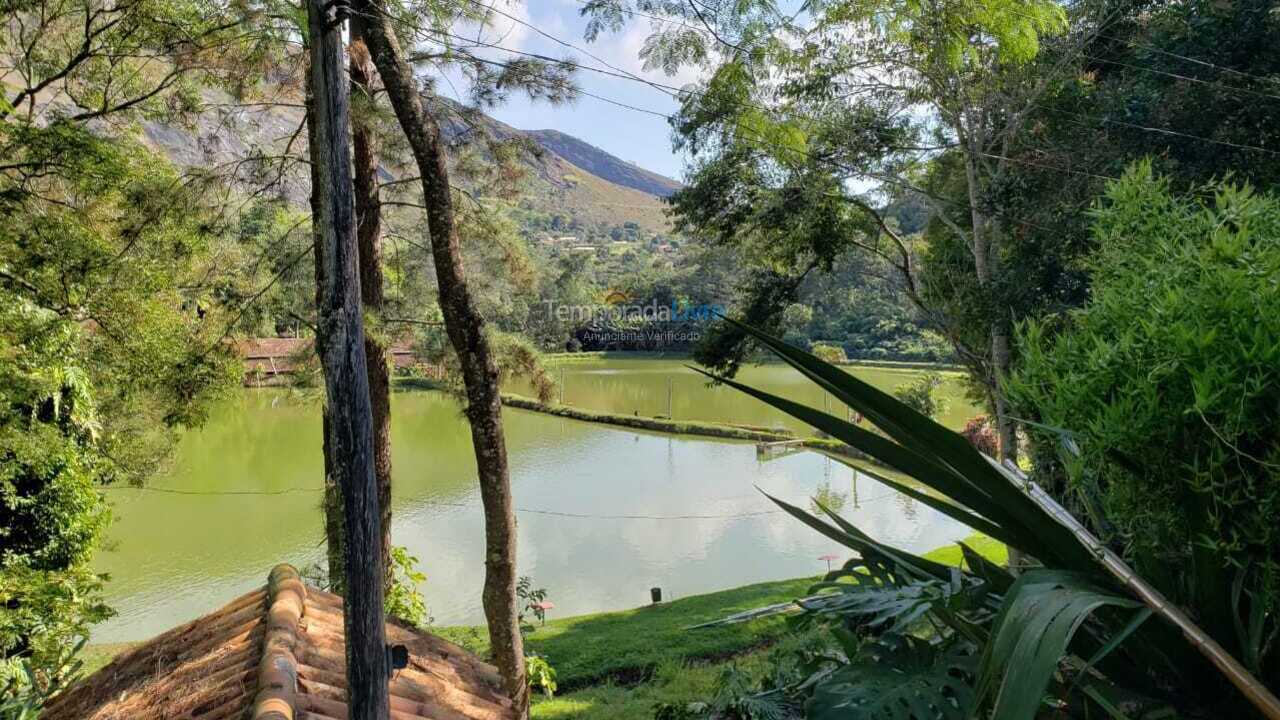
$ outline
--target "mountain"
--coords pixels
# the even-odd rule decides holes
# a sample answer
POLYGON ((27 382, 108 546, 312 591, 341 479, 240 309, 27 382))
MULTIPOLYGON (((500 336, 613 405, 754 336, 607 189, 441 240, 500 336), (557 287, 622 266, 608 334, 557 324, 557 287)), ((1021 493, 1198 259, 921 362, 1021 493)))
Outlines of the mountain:
MULTIPOLYGON (((436 99, 445 141, 457 140, 477 126, 498 139, 526 138, 530 141, 520 157, 528 172, 518 204, 529 231, 545 230, 596 238, 607 237, 612 228, 631 223, 653 234, 669 234, 670 228, 663 199, 681 186, 676 181, 638 167, 574 137, 554 130, 522 131, 474 110, 465 111, 447 100, 436 99)), ((269 105, 238 105, 216 91, 205 91, 209 110, 188 123, 176 124, 148 120, 140 124, 143 141, 182 168, 230 169, 248 185, 258 187, 276 171, 255 158, 276 158, 283 154, 306 155, 306 134, 300 131, 304 112, 300 103, 269 105)), ((307 175, 301 162, 275 181, 275 192, 297 205, 306 206, 308 193, 307 175)), ((416 175, 412 168, 382 168, 387 179, 416 175)))
POLYGON ((668 197, 681 187, 680 183, 672 179, 625 161, 580 139, 553 129, 523 131, 529 137, 543 147, 582 169, 609 182, 660 197, 668 197))
POLYGON ((611 227, 632 223, 651 233, 666 234, 671 231, 663 200, 682 185, 677 181, 638 167, 568 134, 553 130, 521 130, 473 109, 467 109, 451 100, 436 97, 442 132, 446 140, 455 140, 478 129, 500 140, 525 139, 529 147, 522 158, 531 173, 519 205, 536 213, 564 217, 563 225, 569 234, 605 237, 611 227))

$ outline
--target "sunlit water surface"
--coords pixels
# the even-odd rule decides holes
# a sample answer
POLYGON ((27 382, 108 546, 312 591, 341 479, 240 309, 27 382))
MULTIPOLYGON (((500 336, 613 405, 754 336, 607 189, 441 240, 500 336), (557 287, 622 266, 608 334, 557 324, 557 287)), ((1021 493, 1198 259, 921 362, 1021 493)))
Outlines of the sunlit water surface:
MULTIPOLYGON (((648 602, 651 586, 672 598, 760 581, 814 574, 827 568, 819 557, 842 549, 779 511, 756 488, 804 506, 815 492, 828 492, 843 503, 842 514, 875 537, 910 550, 925 551, 967 535, 965 527, 821 455, 809 451, 761 462, 752 444, 643 433, 507 409, 505 416, 514 495, 519 509, 519 568, 548 590, 558 616, 630 607, 648 602)), ((108 601, 120 614, 94 631, 94 642, 138 641, 201 614, 262 583, 270 567, 283 560, 302 567, 322 560, 320 419, 316 401, 285 390, 252 390, 221 407, 207 425, 182 437, 171 469, 142 489, 111 489, 115 515, 109 551, 100 553, 96 568, 109 574, 108 601)), ((393 397, 394 542, 418 557, 429 579, 421 586, 437 624, 475 623, 482 620, 483 524, 469 435, 456 404, 439 392, 400 392, 393 397)), ((666 415, 670 380, 672 413, 678 418, 793 425, 766 407, 727 388, 710 388, 675 361, 611 360, 565 366, 565 400, 579 406, 611 411, 666 415)), ((768 366, 744 371, 746 380, 837 413, 841 409, 787 368, 768 366)), ((949 384, 952 406, 944 419, 953 426, 973 411, 949 384)), ((887 389, 910 378, 902 372, 867 371, 866 379, 887 389)))

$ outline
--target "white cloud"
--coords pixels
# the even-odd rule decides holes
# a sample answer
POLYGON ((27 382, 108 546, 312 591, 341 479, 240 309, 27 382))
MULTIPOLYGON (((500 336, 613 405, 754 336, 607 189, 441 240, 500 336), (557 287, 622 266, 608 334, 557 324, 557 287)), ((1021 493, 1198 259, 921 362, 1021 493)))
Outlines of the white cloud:
MULTIPOLYGON (((697 81, 701 73, 700 67, 684 66, 674 75, 668 75, 660 69, 645 70, 643 61, 640 56, 646 40, 661 28, 662 23, 642 18, 632 18, 619 33, 602 34, 591 44, 579 44, 606 62, 626 72, 663 85, 678 87, 697 81)), ((588 58, 582 59, 589 64, 596 64, 588 58)))

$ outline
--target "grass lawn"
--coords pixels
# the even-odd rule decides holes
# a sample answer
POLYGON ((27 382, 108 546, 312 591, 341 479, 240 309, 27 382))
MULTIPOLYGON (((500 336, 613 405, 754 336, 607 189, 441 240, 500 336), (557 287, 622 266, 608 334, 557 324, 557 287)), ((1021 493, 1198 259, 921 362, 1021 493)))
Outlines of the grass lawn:
MULTIPOLYGON (((552 699, 537 697, 531 713, 536 720, 650 720, 656 703, 689 703, 710 697, 722 672, 731 664, 747 672, 764 672, 774 644, 781 650, 796 639, 788 635, 784 619, 776 617, 732 626, 689 631, 684 628, 744 610, 790 600, 804 595, 817 577, 761 583, 628 610, 552 619, 529 635, 526 650, 546 656, 557 671, 561 693, 552 699)), ((431 631, 482 655, 487 652, 487 635, 481 626, 432 627, 431 631)), ((87 645, 81 656, 90 673, 133 644, 87 645)), ((977 534, 964 542, 994 562, 1004 563, 1008 557, 1004 545, 977 534)), ((959 566, 962 556, 958 546, 950 545, 930 552, 925 557, 959 566)))
MULTIPOLYGON (((568 691, 607 679, 634 681, 643 679, 665 663, 724 658, 767 644, 781 636, 785 630, 783 618, 771 618, 747 624, 691 631, 684 630, 688 626, 717 619, 739 611, 800 598, 819 577, 814 577, 762 583, 702 595, 692 596, 635 609, 549 620, 529 636, 525 650, 544 655, 557 670, 559 686, 568 691)), ((487 652, 487 634, 480 627, 440 627, 431 630, 482 655, 487 652)))
POLYGON ((645 682, 629 686, 613 682, 607 682, 549 699, 536 695, 530 712, 534 720, 652 720, 655 705, 666 703, 681 705, 706 700, 715 693, 720 675, 730 664, 754 676, 762 675, 767 669, 771 650, 763 649, 748 652, 732 659, 709 663, 667 661, 657 667, 645 682))
POLYGON ((87 644, 82 650, 77 657, 83 664, 83 672, 86 676, 102 668, 118 655, 123 653, 139 643, 125 642, 123 643, 111 643, 87 644))
MULTIPOLYGON (((729 664, 756 676, 766 671, 771 650, 761 645, 777 642, 781 651, 788 642, 782 620, 775 618, 723 628, 683 632, 680 628, 742 610, 802 596, 815 578, 756 585, 686 598, 658 607, 549 621, 545 631, 557 625, 553 643, 544 641, 541 627, 530 639, 529 648, 547 656, 562 678, 591 676, 590 667, 582 668, 582 662, 589 657, 615 668, 610 678, 644 678, 643 682, 628 684, 611 679, 566 692, 551 699, 536 697, 530 715, 537 720, 651 720, 655 704, 664 703, 684 704, 707 700, 716 690, 717 680, 729 664), (569 654, 572 662, 560 662, 552 651, 569 654), (703 633, 718 635, 714 641, 699 638, 703 633), (707 652, 699 649, 715 646, 720 650, 707 652), (644 613, 662 608, 664 613, 644 613), (592 636, 580 636, 579 632, 592 632, 592 636)), ((992 561, 1006 563, 1008 553, 1004 545, 984 536, 974 535, 963 542, 992 561)), ((963 558, 958 545, 948 545, 926 554, 929 559, 958 566, 963 558)))

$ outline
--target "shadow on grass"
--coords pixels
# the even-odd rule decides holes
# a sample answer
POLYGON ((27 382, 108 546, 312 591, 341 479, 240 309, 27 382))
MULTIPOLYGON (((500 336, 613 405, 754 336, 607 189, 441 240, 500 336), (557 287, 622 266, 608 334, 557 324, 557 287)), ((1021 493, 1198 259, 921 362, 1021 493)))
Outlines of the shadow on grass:
MULTIPOLYGON (((690 631, 685 628, 759 606, 788 601, 803 596, 819 577, 761 583, 707 594, 688 597, 630 610, 552 620, 529 635, 526 650, 544 655, 556 669, 561 693, 610 680, 616 683, 627 684, 645 680, 661 664, 670 662, 717 661, 768 645, 787 632, 784 618, 772 618, 743 624, 690 631)), ((487 637, 480 628, 433 628, 433 632, 482 654, 487 654, 487 637)))

